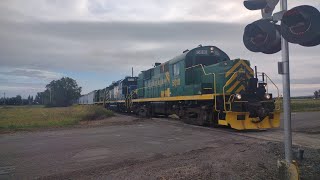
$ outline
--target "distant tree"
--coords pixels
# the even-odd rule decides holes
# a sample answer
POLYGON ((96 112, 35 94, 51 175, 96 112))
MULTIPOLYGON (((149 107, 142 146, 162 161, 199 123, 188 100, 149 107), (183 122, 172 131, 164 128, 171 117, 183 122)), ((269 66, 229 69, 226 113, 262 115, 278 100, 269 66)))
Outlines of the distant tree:
POLYGON ((14 100, 14 98, 12 99, 13 103, 13 104, 18 105, 24 104, 23 103, 21 95, 17 95, 15 98, 14 100))
POLYGON ((0 101, 0 105, 5 105, 6 103, 6 98, 1 97, 0 101))
POLYGON ((314 94, 314 98, 317 99, 319 98, 320 89, 319 91, 315 91, 314 94))
POLYGON ((31 96, 29 95, 27 100, 29 105, 31 105, 31 96))
POLYGON ((29 100, 27 99, 22 99, 22 101, 21 105, 29 105, 29 100))
POLYGON ((45 105, 58 106, 67 106, 72 105, 73 102, 80 97, 81 93, 81 87, 79 87, 77 83, 74 79, 67 77, 63 77, 62 79, 56 80, 51 81, 50 83, 46 85, 46 89, 44 92, 44 100, 46 101, 45 105))
POLYGON ((38 92, 36 96, 35 95, 34 103, 37 104, 44 104, 44 92, 38 92))

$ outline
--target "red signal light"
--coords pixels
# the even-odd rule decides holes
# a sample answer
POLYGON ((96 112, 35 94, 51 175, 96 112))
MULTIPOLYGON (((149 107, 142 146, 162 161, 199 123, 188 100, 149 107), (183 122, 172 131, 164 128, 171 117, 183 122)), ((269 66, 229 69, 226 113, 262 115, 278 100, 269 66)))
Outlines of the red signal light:
POLYGON ((315 8, 311 6, 305 5, 301 6, 298 6, 286 12, 283 16, 281 24, 281 32, 283 37, 289 42, 299 44, 305 46, 314 46, 319 44, 320 42, 320 12, 315 8))

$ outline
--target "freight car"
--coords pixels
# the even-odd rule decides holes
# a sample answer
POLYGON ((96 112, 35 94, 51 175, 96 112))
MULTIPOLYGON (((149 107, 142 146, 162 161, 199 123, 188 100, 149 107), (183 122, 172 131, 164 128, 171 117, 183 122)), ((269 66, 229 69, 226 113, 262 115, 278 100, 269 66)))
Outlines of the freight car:
POLYGON ((81 96, 78 100, 78 104, 83 104, 81 105, 86 104, 90 104, 88 105, 93 104, 95 103, 95 99, 94 99, 96 92, 97 91, 93 91, 89 93, 81 96))
POLYGON ((216 126, 221 125, 230 126, 235 129, 263 129, 275 127, 279 127, 280 121, 280 117, 279 108, 276 104, 272 94, 268 93, 268 81, 275 85, 266 74, 254 72, 248 60, 238 59, 231 60, 227 54, 217 47, 213 46, 200 46, 191 50, 186 50, 180 55, 164 63, 156 63, 153 68, 143 71, 136 77, 128 77, 124 80, 119 81, 104 89, 105 95, 97 104, 104 104, 105 107, 115 110, 131 112, 135 112, 141 116, 154 116, 176 114, 187 123, 202 125, 216 126), (130 85, 128 83, 128 78, 134 78, 130 85), (261 76, 261 82, 257 79, 261 76))

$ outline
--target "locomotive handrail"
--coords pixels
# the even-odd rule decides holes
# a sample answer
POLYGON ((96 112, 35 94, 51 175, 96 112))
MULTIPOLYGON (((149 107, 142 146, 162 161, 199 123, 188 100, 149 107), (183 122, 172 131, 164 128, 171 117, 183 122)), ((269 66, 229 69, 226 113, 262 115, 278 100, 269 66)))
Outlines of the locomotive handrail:
POLYGON ((132 90, 130 94, 125 97, 125 101, 129 101, 128 102, 126 106, 129 106, 131 108, 133 101, 132 103, 132 98, 134 94, 137 94, 138 96, 138 91, 142 89, 149 88, 145 86, 144 87, 135 89, 136 90, 132 90))
MULTIPOLYGON (((227 86, 228 82, 232 80, 232 77, 236 74, 240 72, 232 72, 233 74, 225 84, 223 87, 223 95, 224 105, 224 109, 227 113, 226 105, 226 101, 224 100, 226 100, 225 95, 225 87, 227 86)), ((229 112, 231 109, 231 102, 230 105, 229 112)), ((230 98, 229 99, 230 101, 230 98)))
POLYGON ((103 107, 105 107, 106 101, 106 89, 105 87, 104 92, 103 105, 103 107))
MULTIPOLYGON (((280 96, 279 89, 278 87, 266 73, 263 73, 267 78, 266 81, 269 79, 270 82, 276 87, 277 91, 278 98, 277 96, 276 100, 278 102, 280 100, 280 96)), ((225 89, 226 85, 223 88, 223 93, 224 103, 224 107, 225 111, 227 111, 226 104, 225 99, 226 101, 225 97, 226 93, 225 95, 225 89)), ((233 74, 230 78, 230 79, 224 84, 228 84, 229 80, 233 78, 232 77, 236 74, 240 72, 233 72, 233 74)), ((276 107, 276 110, 280 110, 280 106, 278 105, 278 107, 276 107)), ((228 101, 229 103, 230 101, 230 97, 228 101)), ((229 111, 231 108, 231 103, 230 106, 229 111)), ((262 73, 258 73, 261 74, 262 74, 262 73)), ((276 103, 278 104, 279 104, 279 103, 276 103)))
POLYGON ((186 70, 197 67, 197 66, 201 66, 203 72, 205 76, 209 75, 213 75, 213 83, 214 93, 214 97, 215 103, 214 101, 215 106, 214 104, 215 111, 217 111, 217 107, 216 103, 217 105, 216 94, 216 77, 215 73, 207 73, 205 70, 203 65, 202 64, 199 64, 186 68, 186 70))
MULTIPOLYGON (((280 101, 280 95, 279 88, 278 87, 266 73, 263 74, 268 78, 266 79, 269 79, 272 84, 276 87, 278 96, 276 99, 278 99, 275 101, 280 101)), ((276 108, 276 110, 280 110, 280 106, 280 104, 278 105, 279 107, 276 108)))
MULTIPOLYGON (((132 98, 134 94, 137 94, 137 90, 139 89, 132 90, 129 95, 129 88, 127 85, 127 96, 125 98, 125 104, 127 108, 131 109, 132 105, 133 101, 132 103, 132 98)), ((143 88, 145 88, 144 86, 143 88)))

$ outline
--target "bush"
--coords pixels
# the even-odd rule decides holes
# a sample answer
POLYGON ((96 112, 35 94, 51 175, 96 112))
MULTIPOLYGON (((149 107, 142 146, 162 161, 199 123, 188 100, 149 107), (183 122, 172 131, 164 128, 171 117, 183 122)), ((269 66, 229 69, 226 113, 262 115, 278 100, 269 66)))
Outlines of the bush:
POLYGON ((81 120, 94 120, 103 119, 108 117, 113 116, 113 112, 106 109, 100 106, 88 106, 86 109, 86 113, 84 113, 80 119, 81 120))

